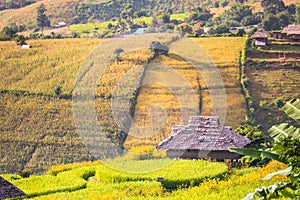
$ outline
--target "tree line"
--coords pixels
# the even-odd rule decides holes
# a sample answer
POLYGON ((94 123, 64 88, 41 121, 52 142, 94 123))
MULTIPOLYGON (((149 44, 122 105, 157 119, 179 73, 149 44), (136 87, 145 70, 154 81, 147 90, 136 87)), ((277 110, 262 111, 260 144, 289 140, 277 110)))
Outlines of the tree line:
POLYGON ((36 0, 2 0, 4 1, 0 1, 0 10, 10 9, 14 9, 24 7, 31 4, 36 2, 36 0))

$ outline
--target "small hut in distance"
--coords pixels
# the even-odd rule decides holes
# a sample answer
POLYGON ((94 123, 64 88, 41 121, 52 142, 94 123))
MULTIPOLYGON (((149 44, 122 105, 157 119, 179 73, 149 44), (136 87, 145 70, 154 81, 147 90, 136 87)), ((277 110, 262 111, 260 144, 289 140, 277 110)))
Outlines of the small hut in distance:
POLYGON ((172 126, 172 136, 166 139, 160 143, 157 147, 157 149, 167 149, 167 157, 171 158, 194 159, 205 158, 207 157, 216 160, 233 159, 237 159, 241 156, 235 153, 229 152, 228 148, 242 148, 251 142, 248 138, 233 132, 230 127, 223 127, 219 122, 219 117, 209 116, 191 116, 189 122, 187 126, 172 126))
POLYGON ((268 38, 272 36, 269 33, 263 29, 259 29, 258 31, 254 33, 251 37, 253 39, 255 39, 255 46, 267 46, 268 44, 268 38))
POLYGON ((298 24, 299 25, 295 24, 293 24, 283 29, 283 31, 281 33, 283 37, 292 41, 300 41, 300 25, 298 24))

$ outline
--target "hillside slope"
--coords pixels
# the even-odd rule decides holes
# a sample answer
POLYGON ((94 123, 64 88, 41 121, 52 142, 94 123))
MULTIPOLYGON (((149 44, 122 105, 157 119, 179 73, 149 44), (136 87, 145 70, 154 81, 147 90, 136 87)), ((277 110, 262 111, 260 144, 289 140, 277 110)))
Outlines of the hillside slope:
MULTIPOLYGON (((38 2, 22 8, 0 11, 0 30, 5 26, 8 26, 14 23, 18 25, 26 25, 29 29, 35 27, 36 27, 36 10, 39 5, 43 3, 45 4, 47 11, 46 13, 49 17, 52 25, 59 21, 64 21, 69 24, 77 17, 83 14, 90 13, 86 16, 90 16, 98 18, 102 20, 108 20, 115 17, 119 17, 120 13, 126 4, 126 2, 117 0, 107 2, 104 0, 91 1, 81 0, 40 0, 38 2)), ((170 10, 174 13, 190 12, 194 8, 200 7, 210 9, 212 13, 218 15, 228 8, 228 6, 224 7, 220 6, 216 9, 215 2, 219 2, 220 5, 223 1, 217 0, 208 1, 208 0, 203 1, 195 0, 191 1, 187 0, 183 0, 169 1, 171 0, 161 1, 145 0, 141 1, 133 0, 132 4, 135 10, 151 13, 154 12, 159 13, 165 11, 170 10)), ((256 1, 247 1, 245 4, 254 6, 254 11, 262 11, 259 1, 255 0, 256 1)), ((294 3, 300 5, 299 0, 283 0, 287 5, 294 3)), ((228 0, 229 3, 234 3, 234 0, 228 0)))
POLYGON ((8 26, 14 23, 17 25, 25 25, 29 27, 27 28, 32 28, 36 26, 36 15, 37 17, 36 11, 39 5, 44 4, 47 10, 46 14, 47 14, 50 20, 52 25, 60 21, 66 21, 64 22, 69 23, 72 21, 74 14, 78 1, 78 0, 43 0, 28 6, 18 9, 5 10, 0 12, 0 29, 1 29, 6 26, 8 26))

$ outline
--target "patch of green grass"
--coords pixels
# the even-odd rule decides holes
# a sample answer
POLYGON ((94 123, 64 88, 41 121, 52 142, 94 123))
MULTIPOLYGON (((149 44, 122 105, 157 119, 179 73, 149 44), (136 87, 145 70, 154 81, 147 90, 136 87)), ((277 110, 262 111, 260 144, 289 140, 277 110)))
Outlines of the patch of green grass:
POLYGON ((81 24, 71 25, 69 28, 71 31, 83 33, 87 34, 94 33, 101 33, 107 28, 108 24, 116 25, 119 22, 117 21, 110 21, 106 22, 98 23, 93 23, 81 24))
POLYGON ((34 198, 34 199, 39 200, 65 199, 69 199, 84 200, 91 199, 89 200, 96 199, 106 200, 115 199, 123 199, 156 198, 163 196, 164 192, 163 187, 162 189, 161 183, 157 182, 150 181, 130 182, 121 183, 115 184, 106 184, 98 182, 95 180, 90 180, 87 185, 88 188, 72 192, 63 192, 51 194, 34 198))
POLYGON ((50 175, 36 176, 31 176, 28 178, 17 179, 17 180, 10 179, 11 183, 15 185, 19 188, 26 193, 27 197, 32 197, 50 194, 60 192, 69 192, 78 190, 86 188, 87 179, 95 174, 95 168, 88 166, 90 167, 83 167, 68 171, 57 174, 57 176, 50 175))
POLYGON ((283 181, 287 179, 286 177, 278 176, 270 180, 266 181, 262 180, 266 175, 275 171, 281 170, 286 168, 286 166, 282 164, 275 161, 272 161, 266 166, 260 169, 247 169, 240 170, 226 180, 208 180, 204 182, 199 186, 187 189, 188 190, 178 190, 174 192, 169 196, 165 199, 186 199, 205 200, 209 199, 224 200, 236 200, 244 198, 249 192, 253 192, 257 187, 266 186, 270 185, 279 181, 283 181))
POLYGON ((187 13, 183 13, 171 14, 170 16, 170 20, 174 20, 183 21, 189 17, 190 15, 190 13, 186 12, 187 13))
POLYGON ((133 19, 133 22, 136 23, 140 24, 144 22, 145 24, 150 25, 151 25, 152 21, 153 21, 153 17, 144 17, 146 16, 138 18, 133 19))
POLYGON ((227 166, 223 163, 213 163, 201 160, 180 160, 174 161, 165 159, 163 160, 154 160, 132 161, 126 161, 113 163, 109 163, 109 167, 102 165, 97 168, 96 176, 98 180, 113 183, 132 181, 153 180, 157 180, 160 176, 164 179, 163 183, 164 187, 170 188, 174 188, 190 186, 197 185, 206 179, 219 177, 219 178, 227 173, 227 166), (153 171, 156 167, 159 170, 153 171), (112 168, 115 168, 119 170, 112 169, 112 168))

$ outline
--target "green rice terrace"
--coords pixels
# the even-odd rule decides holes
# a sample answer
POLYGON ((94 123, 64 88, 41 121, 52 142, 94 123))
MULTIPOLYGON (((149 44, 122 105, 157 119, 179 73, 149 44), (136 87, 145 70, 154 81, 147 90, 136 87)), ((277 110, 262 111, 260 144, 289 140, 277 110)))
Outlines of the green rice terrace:
POLYGON ((276 162, 272 162, 262 169, 256 168, 236 169, 232 171, 228 171, 228 167, 223 163, 212 163, 207 161, 185 160, 179 160, 175 161, 167 159, 157 159, 159 160, 125 161, 123 160, 107 161, 105 165, 98 161, 54 166, 42 176, 31 176, 27 179, 17 175, 12 175, 6 174, 1 176, 8 180, 27 194, 21 199, 180 199, 184 198, 193 199, 239 199, 259 186, 272 183, 279 180, 285 180, 281 178, 270 181, 260 181, 265 175, 276 170, 284 168, 284 165, 276 162), (165 166, 159 170, 159 166, 165 166), (158 179, 163 177, 163 180, 158 179), (135 171, 134 173, 129 171, 135 171))

